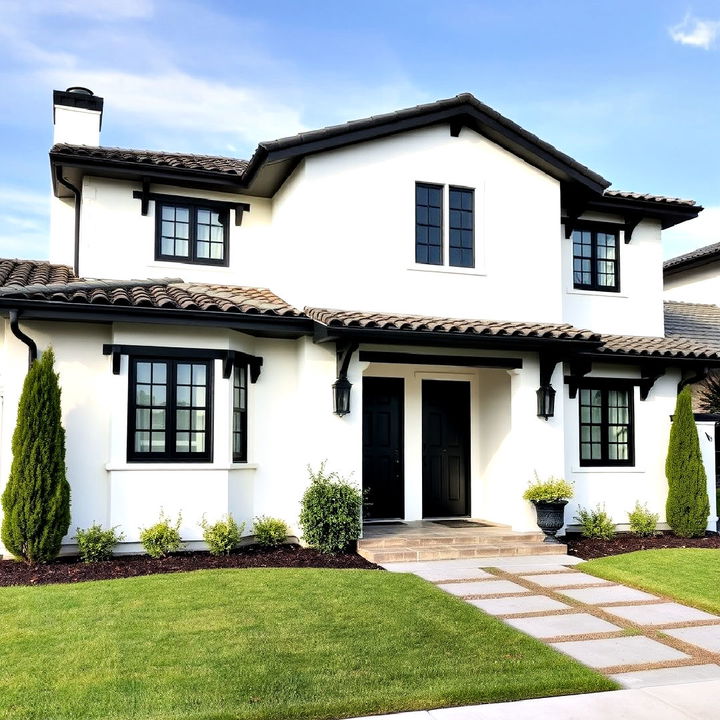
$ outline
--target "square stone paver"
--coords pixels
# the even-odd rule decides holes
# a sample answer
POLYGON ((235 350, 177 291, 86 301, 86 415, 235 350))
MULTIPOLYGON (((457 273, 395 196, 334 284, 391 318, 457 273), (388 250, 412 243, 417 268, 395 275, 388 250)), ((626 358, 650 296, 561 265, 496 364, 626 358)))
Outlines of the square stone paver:
POLYGON ((686 666, 671 668, 665 668, 616 674, 609 676, 625 688, 631 689, 636 688, 664 686, 668 685, 693 683, 711 680, 720 680, 720 666, 713 664, 686 666))
POLYGON ((522 593, 531 593, 527 589, 515 583, 505 580, 487 580, 489 581, 471 582, 464 582, 448 584, 439 584, 438 587, 450 593, 458 596, 483 595, 501 594, 522 593))
POLYGON ((608 603, 623 602, 632 602, 658 600, 658 598, 650 594, 621 585, 609 586, 605 586, 560 590, 557 591, 565 595, 581 602, 593 605, 603 605, 608 603))
POLYGON ((622 629, 611 623, 586 613, 576 613, 578 614, 555 615, 526 618, 505 619, 507 623, 519 630, 536 638, 547 638, 563 636, 586 635, 597 633, 614 632, 622 629))
POLYGON ((553 574, 523 576, 523 579, 530 581, 544 587, 552 588, 567 587, 577 585, 606 585, 611 584, 606 580, 582 573, 568 572, 553 574))
POLYGON ((714 625, 712 626, 706 626, 687 628, 663 630, 664 633, 680 640, 712 652, 720 652, 720 625, 714 625))
POLYGON ((601 610, 641 625, 650 626, 654 625, 677 624, 694 621, 705 620, 720 620, 718 617, 694 608, 688 607, 678 603, 669 602, 649 605, 608 607, 601 610))
POLYGON ((508 615, 569 609, 570 606, 543 595, 527 595, 516 597, 492 598, 485 598, 470 600, 469 603, 492 615, 508 615))
POLYGON ((503 570, 509 574, 518 575, 522 575, 527 573, 548 572, 570 572, 571 568, 561 564, 535 565, 524 564, 520 565, 504 567, 503 570))
POLYGON ((434 582, 457 580, 468 580, 483 579, 493 577, 491 574, 478 568, 441 568, 435 568, 425 569, 412 573, 418 576, 429 581, 434 582))
POLYGON ((688 659, 688 655, 658 642, 642 636, 625 636, 617 638, 563 642, 551 644, 554 648, 567 654, 584 664, 594 668, 600 668, 629 665, 641 665, 672 660, 688 659))

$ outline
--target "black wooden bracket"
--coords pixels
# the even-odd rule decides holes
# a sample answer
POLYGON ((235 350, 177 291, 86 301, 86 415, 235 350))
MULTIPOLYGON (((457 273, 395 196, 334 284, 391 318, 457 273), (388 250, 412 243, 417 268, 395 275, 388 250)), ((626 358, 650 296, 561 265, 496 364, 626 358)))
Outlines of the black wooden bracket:
POLYGON ((242 224, 243 212, 250 212, 250 205, 247 203, 238 203, 234 205, 235 211, 235 226, 241 226, 242 224))
POLYGON ((223 379, 230 379, 233 369, 238 366, 248 366, 251 384, 255 384, 260 376, 261 370, 263 363, 263 357, 255 356, 239 351, 235 351, 229 350, 222 359, 223 363, 223 379))
POLYGON ((584 358, 576 358, 569 361, 570 371, 570 375, 565 377, 565 382, 569 388, 569 397, 574 400, 577 396, 577 393, 581 379, 591 371, 592 367, 592 361, 584 358))
POLYGON ((461 131, 464 125, 463 121, 459 119, 453 119, 450 123, 450 133, 452 137, 459 137, 461 131))
POLYGON ((641 367, 640 396, 641 401, 645 401, 648 397, 650 392, 656 381, 666 373, 666 367, 661 365, 647 365, 641 367))
POLYGON ((148 178, 142 178, 142 190, 140 195, 141 203, 141 216, 147 216, 149 211, 149 205, 150 197, 149 188, 150 184, 148 178))
POLYGON ((112 355, 112 371, 113 375, 119 375, 121 367, 121 357, 122 353, 120 345, 103 345, 103 355, 112 355))
POLYGON ((563 218, 564 228, 564 235, 565 239, 570 239, 580 217, 585 211, 588 205, 588 198, 575 198, 571 200, 567 200, 565 208, 567 217, 563 218))
POLYGON ((693 384, 705 380, 710 372, 710 367, 706 366, 702 366, 692 374, 688 375, 684 375, 678 384, 678 393, 687 385, 693 384))
POLYGON ((630 213, 625 213, 624 236, 624 243, 629 244, 632 238, 632 234, 639 223, 642 219, 642 215, 630 213))
POLYGON ((540 386, 543 387, 551 384, 551 379, 557 365, 561 360, 561 359, 558 355, 541 353, 539 357, 540 367, 540 386))
POLYGON ((352 356, 359 347, 358 343, 354 342, 342 342, 338 341, 336 344, 336 375, 337 379, 346 379, 349 366, 352 356))
POLYGON ((233 209, 235 213, 235 225, 239 227, 242 223, 243 214, 249 212, 251 208, 250 203, 242 203, 203 199, 201 198, 153 193, 149 191, 150 184, 148 178, 142 178, 142 191, 133 191, 133 199, 141 199, 141 213, 144 217, 148 214, 150 201, 160 201, 170 203, 187 203, 211 208, 226 209, 233 209))

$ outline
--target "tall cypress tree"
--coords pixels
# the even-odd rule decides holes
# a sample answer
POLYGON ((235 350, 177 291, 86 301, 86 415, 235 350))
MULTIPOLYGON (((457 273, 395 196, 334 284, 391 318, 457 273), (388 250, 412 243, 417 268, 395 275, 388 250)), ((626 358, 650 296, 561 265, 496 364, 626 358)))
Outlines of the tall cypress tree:
POLYGON ((65 456, 65 432, 61 422, 61 392, 57 375, 54 371, 54 353, 49 348, 31 367, 26 376, 19 404, 17 422, 12 441, 13 459, 8 482, 2 496, 3 518, 1 533, 3 544, 13 555, 30 563, 43 563, 54 559, 59 553, 62 539, 70 525, 70 488, 66 477, 65 456))
POLYGON ((666 461, 666 472, 669 488, 666 506, 666 517, 668 523, 676 535, 683 537, 696 537, 704 535, 710 511, 707 490, 707 480, 700 449, 698 435, 693 413, 690 387, 686 386, 678 395, 675 412, 670 434, 668 453, 666 461))

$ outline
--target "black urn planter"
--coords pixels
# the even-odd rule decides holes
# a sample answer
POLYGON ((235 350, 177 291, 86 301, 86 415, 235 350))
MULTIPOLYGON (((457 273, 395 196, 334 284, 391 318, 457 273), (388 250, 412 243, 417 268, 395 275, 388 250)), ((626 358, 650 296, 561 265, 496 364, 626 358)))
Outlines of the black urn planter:
POLYGON ((540 528, 545 534, 544 543, 559 543, 560 541, 555 537, 557 532, 564 525, 564 509, 568 502, 567 500, 559 500, 557 501, 532 501, 536 509, 537 519, 537 523, 540 528))

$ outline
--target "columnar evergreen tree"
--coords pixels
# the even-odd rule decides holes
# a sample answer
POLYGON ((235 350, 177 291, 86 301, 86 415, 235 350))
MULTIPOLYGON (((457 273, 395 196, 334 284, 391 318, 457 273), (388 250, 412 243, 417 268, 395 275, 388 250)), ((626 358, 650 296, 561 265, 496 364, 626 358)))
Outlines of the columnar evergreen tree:
POLYGON ((67 532, 70 524, 70 488, 66 477, 65 454, 65 432, 61 423, 61 392, 57 375, 54 371, 54 353, 49 348, 31 367, 26 376, 19 404, 17 422, 12 441, 13 458, 9 479, 2 497, 2 505, 4 513, 1 534, 3 544, 13 555, 30 563, 40 563, 50 561, 58 555, 63 537, 67 532))
POLYGON ((695 537, 704 535, 710 510, 707 489, 707 480, 700 449, 696 425, 694 420, 690 387, 686 386, 678 395, 671 431, 666 466, 666 472, 669 488, 666 506, 666 517, 668 523, 676 535, 683 537, 695 537))

